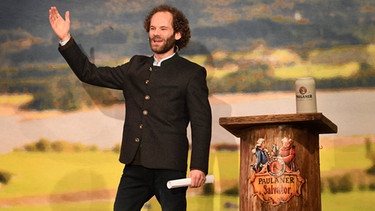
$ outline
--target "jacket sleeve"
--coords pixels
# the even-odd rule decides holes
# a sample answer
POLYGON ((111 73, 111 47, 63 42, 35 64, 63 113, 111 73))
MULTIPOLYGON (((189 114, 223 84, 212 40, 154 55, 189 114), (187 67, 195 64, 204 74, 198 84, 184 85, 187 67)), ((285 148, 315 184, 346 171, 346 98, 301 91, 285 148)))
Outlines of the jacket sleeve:
POLYGON ((191 126, 192 146, 192 152, 191 156, 190 169, 197 169, 202 171, 206 174, 208 173, 209 155, 211 138, 212 124, 212 119, 211 108, 208 99, 208 94, 209 94, 206 81, 206 70, 202 67, 199 68, 189 82, 187 92, 187 100, 190 117, 191 126))
POLYGON ((115 67, 98 67, 89 61, 88 57, 82 51, 73 38, 71 38, 68 43, 63 46, 59 46, 59 51, 66 61, 72 70, 81 81, 92 85, 116 89, 122 89, 122 84, 124 80, 124 71, 126 71, 126 64, 121 66, 115 67))

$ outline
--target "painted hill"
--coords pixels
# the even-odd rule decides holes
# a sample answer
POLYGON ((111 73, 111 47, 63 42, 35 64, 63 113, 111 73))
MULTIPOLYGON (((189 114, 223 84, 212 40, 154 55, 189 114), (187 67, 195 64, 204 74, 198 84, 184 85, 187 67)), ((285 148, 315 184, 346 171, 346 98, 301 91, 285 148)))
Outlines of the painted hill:
POLYGON ((373 21, 375 17, 375 2, 371 0, 337 0, 333 1, 319 0, 255 0, 251 1, 233 0, 198 0, 182 1, 160 0, 151 2, 146 0, 132 1, 113 0, 107 1, 94 0, 78 2, 74 1, 40 0, 36 1, 20 0, 1 0, 0 5, 0 66, 13 66, 23 63, 62 61, 56 50, 57 40, 50 28, 48 21, 48 10, 50 6, 55 5, 63 12, 70 9, 72 21, 72 33, 87 51, 91 48, 95 49, 96 57, 107 58, 119 58, 136 54, 150 54, 147 42, 147 36, 142 27, 144 18, 147 13, 154 5, 162 3, 169 3, 182 9, 190 21, 193 38, 191 45, 184 52, 188 54, 206 54, 216 50, 239 51, 248 51, 260 43, 272 47, 286 47, 301 50, 316 48, 327 48, 332 46, 366 44, 373 42, 375 38, 372 33, 375 29, 373 21))

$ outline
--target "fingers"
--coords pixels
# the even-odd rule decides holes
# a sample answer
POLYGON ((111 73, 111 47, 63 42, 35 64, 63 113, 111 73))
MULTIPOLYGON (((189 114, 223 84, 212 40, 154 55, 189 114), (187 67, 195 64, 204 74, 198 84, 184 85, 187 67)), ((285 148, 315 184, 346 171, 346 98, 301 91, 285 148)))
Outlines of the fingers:
POLYGON ((49 11, 49 18, 50 24, 53 30, 60 40, 61 41, 65 41, 70 39, 70 15, 69 11, 66 11, 65 14, 65 21, 58 11, 56 7, 52 6, 49 11))
POLYGON ((68 22, 70 22, 70 13, 71 12, 67 11, 65 13, 65 20, 68 22))
MULTIPOLYGON (((63 21, 62 17, 58 11, 56 7, 54 7, 54 6, 50 8, 49 13, 49 17, 50 21, 54 22, 60 19, 60 17, 63 21)), ((65 13, 65 21, 70 22, 70 13, 71 12, 67 11, 65 13)))
POLYGON ((49 11, 49 18, 53 20, 57 18, 58 16, 58 11, 56 7, 51 7, 49 11))
POLYGON ((204 183, 205 185, 206 178, 205 174, 202 171, 198 170, 192 170, 189 175, 190 179, 191 177, 191 182, 190 187, 192 188, 196 188, 201 187, 204 183))
POLYGON ((60 16, 56 7, 51 7, 51 9, 49 11, 49 18, 51 25, 55 23, 56 23, 56 22, 59 18, 60 16))

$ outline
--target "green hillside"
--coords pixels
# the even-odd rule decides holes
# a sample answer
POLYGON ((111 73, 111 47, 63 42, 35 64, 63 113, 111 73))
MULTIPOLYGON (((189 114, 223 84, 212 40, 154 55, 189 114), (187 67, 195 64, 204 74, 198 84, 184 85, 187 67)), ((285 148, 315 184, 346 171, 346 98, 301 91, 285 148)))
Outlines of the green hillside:
MULTIPOLYGON (((7 210, 49 210, 53 207, 58 210, 70 209, 89 210, 111 210, 114 195, 123 167, 117 160, 118 154, 111 152, 97 152, 65 153, 16 152, 0 155, 1 171, 11 173, 11 178, 9 182, 0 186, 0 206, 4 200, 17 199, 21 200, 25 196, 35 196, 34 200, 47 196, 51 199, 58 194, 73 194, 86 191, 86 195, 92 191, 91 197, 95 197, 94 193, 104 189, 106 195, 101 195, 99 201, 80 201, 68 203, 43 205, 43 203, 31 205, 19 205, 12 207, 7 207, 7 210)), ((370 190, 358 190, 363 181, 375 182, 374 178, 366 176, 365 172, 372 164, 366 156, 366 149, 364 145, 351 145, 347 146, 324 147, 321 151, 321 171, 323 183, 332 175, 338 178, 349 172, 354 180, 354 190, 350 192, 331 194, 327 186, 323 184, 322 203, 323 210, 351 210, 355 207, 361 207, 365 209, 373 209, 374 205, 371 198, 375 196, 375 192, 370 190), (357 200, 348 200, 353 197, 357 200)), ((239 161, 239 152, 228 152, 212 151, 211 154, 209 174, 215 174, 215 184, 219 185, 222 191, 232 188, 238 183, 239 161)), ((203 203, 207 210, 223 210, 224 203, 230 201, 238 204, 238 197, 222 194, 204 196, 198 195, 188 197, 189 210, 197 210, 202 209, 203 203)), ((153 210, 159 210, 156 200, 152 199, 153 210)))
MULTIPOLYGON (((306 76, 311 76, 317 79, 317 88, 322 89, 375 87, 374 53, 375 29, 375 2, 371 0, 337 0, 333 1, 319 0, 260 0, 244 1, 240 0, 224 1, 197 0, 187 1, 176 1, 168 0, 163 2, 181 8, 189 20, 192 31, 192 40, 188 47, 180 52, 182 56, 191 57, 196 62, 205 66, 209 75, 209 87, 211 93, 255 92, 292 90, 295 78, 306 76)), ((112 1, 106 2, 94 0, 78 8, 75 1, 54 1, 42 0, 35 4, 25 1, 0 1, 2 16, 0 20, 0 94, 24 93, 33 95, 33 100, 23 107, 27 109, 44 110, 48 109, 73 110, 95 105, 109 105, 123 101, 121 93, 91 87, 80 83, 73 75, 57 51, 57 39, 50 28, 46 14, 52 3, 62 11, 70 10, 72 19, 72 34, 81 47, 97 65, 105 65, 116 66, 128 60, 133 54, 142 54, 151 55, 147 41, 147 35, 142 27, 144 18, 150 8, 161 2, 142 2, 112 1)))

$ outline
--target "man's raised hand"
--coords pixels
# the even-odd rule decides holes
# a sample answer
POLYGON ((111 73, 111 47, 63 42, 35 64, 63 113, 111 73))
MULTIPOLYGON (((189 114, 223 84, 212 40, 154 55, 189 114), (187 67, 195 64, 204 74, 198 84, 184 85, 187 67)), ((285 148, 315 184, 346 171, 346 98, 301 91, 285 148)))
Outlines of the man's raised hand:
POLYGON ((60 40, 61 41, 66 41, 70 39, 70 15, 69 11, 66 11, 65 16, 65 21, 59 13, 56 7, 55 8, 54 6, 50 8, 49 13, 49 20, 52 28, 55 33, 60 40))

